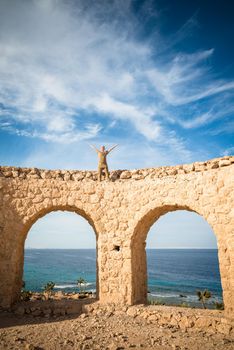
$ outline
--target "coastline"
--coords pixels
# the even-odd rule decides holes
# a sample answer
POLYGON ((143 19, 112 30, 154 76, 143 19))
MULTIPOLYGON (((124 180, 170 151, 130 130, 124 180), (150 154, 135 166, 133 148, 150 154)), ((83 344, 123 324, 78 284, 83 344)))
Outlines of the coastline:
MULTIPOLYGON (((217 249, 158 249, 152 248, 146 250, 148 257, 148 289, 149 291, 148 298, 157 304, 178 305, 193 307, 200 307, 196 293, 197 290, 209 289, 212 293, 212 297, 207 303, 208 308, 215 308, 214 302, 222 303, 222 294, 216 260, 217 253, 217 249), (186 271, 188 264, 180 258, 184 256, 188 259, 191 255, 193 263, 191 269, 186 271), (203 259, 208 257, 213 269, 204 268, 203 259), (208 282, 209 273, 211 277, 208 282), (176 272, 174 270, 176 265, 176 272)), ((76 280, 80 276, 86 280, 85 290, 95 292, 96 288, 96 249, 27 249, 25 251, 25 268, 26 272, 24 279, 26 282, 26 290, 30 290, 42 293, 44 284, 52 280, 55 284, 54 290, 69 293, 77 293, 78 291, 76 280), (49 271, 47 268, 48 264, 50 267, 49 271)))

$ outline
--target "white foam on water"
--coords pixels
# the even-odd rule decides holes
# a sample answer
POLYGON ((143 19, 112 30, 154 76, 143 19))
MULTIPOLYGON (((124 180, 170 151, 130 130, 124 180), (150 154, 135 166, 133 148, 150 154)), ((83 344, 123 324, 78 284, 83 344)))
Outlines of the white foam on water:
MULTIPOLYGON (((161 298, 175 298, 182 301, 186 302, 199 302, 197 295, 184 295, 184 297, 180 297, 180 295, 179 294, 167 293, 158 293, 154 292, 152 293, 147 293, 150 295, 154 297, 161 298)), ((212 303, 215 301, 221 302, 222 300, 220 297, 216 296, 215 296, 205 301, 209 304, 212 303)))
POLYGON ((166 298, 178 298, 179 296, 178 294, 162 293, 148 293, 151 295, 155 297, 166 298))
MULTIPOLYGON (((64 284, 60 285, 55 285, 54 288, 57 289, 73 288, 75 287, 78 288, 77 284, 64 284)), ((81 286, 85 286, 83 287, 93 285, 93 283, 84 283, 86 284, 81 283, 81 286)))
POLYGON ((68 284, 66 285, 55 285, 54 287, 55 289, 59 289, 72 288, 77 287, 77 285, 75 284, 68 284))

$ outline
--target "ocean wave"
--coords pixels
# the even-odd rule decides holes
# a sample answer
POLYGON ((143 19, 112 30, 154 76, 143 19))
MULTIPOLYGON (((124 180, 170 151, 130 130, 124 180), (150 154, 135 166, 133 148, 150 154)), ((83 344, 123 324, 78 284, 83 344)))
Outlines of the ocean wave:
MULTIPOLYGON (((60 285, 55 285, 54 288, 57 289, 73 288, 78 288, 77 284, 62 284, 60 285)), ((89 286, 94 284, 92 283, 84 283, 86 284, 81 284, 81 286, 85 286, 83 287, 89 286)))
POLYGON ((96 261, 96 258, 88 256, 86 256, 85 259, 87 260, 96 261))
MULTIPOLYGON (((171 298, 179 300, 186 302, 199 302, 198 299, 197 295, 184 295, 184 297, 181 297, 180 294, 168 293, 157 293, 151 292, 153 293, 148 293, 150 296, 160 298, 171 298)), ((222 298, 218 296, 214 295, 214 296, 207 300, 206 302, 209 304, 209 303, 213 303, 215 301, 221 302, 222 300, 222 298)))
POLYGON ((166 294, 168 293, 149 293, 151 296, 163 298, 177 298, 180 296, 177 294, 171 294, 173 293, 169 294, 170 293, 166 294))

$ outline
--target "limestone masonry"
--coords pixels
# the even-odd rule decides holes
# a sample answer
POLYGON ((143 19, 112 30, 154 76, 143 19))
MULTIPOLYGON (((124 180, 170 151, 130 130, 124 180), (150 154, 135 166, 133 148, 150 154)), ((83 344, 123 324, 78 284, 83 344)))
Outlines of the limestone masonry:
POLYGON ((96 182, 98 172, 90 171, 44 170, 33 168, 0 167, 0 306, 9 307, 19 299, 23 271, 24 253, 24 243, 28 232, 37 219, 52 211, 63 210, 76 212, 88 220, 96 235, 97 247, 97 283, 98 295, 100 303, 113 303, 130 305, 146 302, 147 294, 147 280, 145 242, 149 229, 160 217, 168 212, 182 209, 196 212, 205 218, 212 228, 217 239, 219 262, 225 309, 225 315, 229 318, 234 318, 234 157, 230 156, 192 164, 135 170, 120 170, 111 172, 111 181, 96 182))
POLYGON ((111 304, 101 304, 97 302, 93 302, 68 300, 50 300, 48 301, 22 302, 13 306, 13 312, 18 316, 22 316, 29 315, 33 317, 58 317, 68 315, 84 315, 99 314, 110 315, 115 314, 119 316, 127 315, 138 319, 143 318, 149 322, 153 322, 158 327, 167 325, 185 330, 191 328, 213 334, 218 333, 234 336, 234 325, 233 320, 224 317, 223 311, 186 308, 166 306, 156 305, 149 305, 146 307, 143 305, 127 306, 111 304))

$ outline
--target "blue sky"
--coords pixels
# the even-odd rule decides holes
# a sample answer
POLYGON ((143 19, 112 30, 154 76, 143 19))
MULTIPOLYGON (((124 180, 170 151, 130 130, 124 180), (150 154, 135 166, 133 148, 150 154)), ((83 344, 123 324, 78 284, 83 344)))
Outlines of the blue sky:
POLYGON ((218 1, 175 1, 159 0, 153 1, 115 0, 106 1, 39 0, 0 0, 0 165, 30 166, 44 168, 85 169, 96 169, 96 156, 86 143, 111 145, 115 143, 119 144, 109 161, 110 168, 139 168, 192 162, 233 153, 234 109, 234 50, 232 39, 234 35, 233 2, 228 0, 218 1))
MULTIPOLYGON (((216 239, 211 228, 207 222, 198 214, 185 211, 177 211, 162 216, 152 227, 147 236, 147 248, 158 248, 162 249, 169 248, 181 248, 185 249, 190 248, 200 248, 202 249, 217 248, 216 239)), ((68 212, 53 212, 38 220, 33 226, 28 235, 25 245, 28 248, 52 248, 75 249, 96 248, 95 234, 92 228, 85 219, 74 213, 68 212)))

